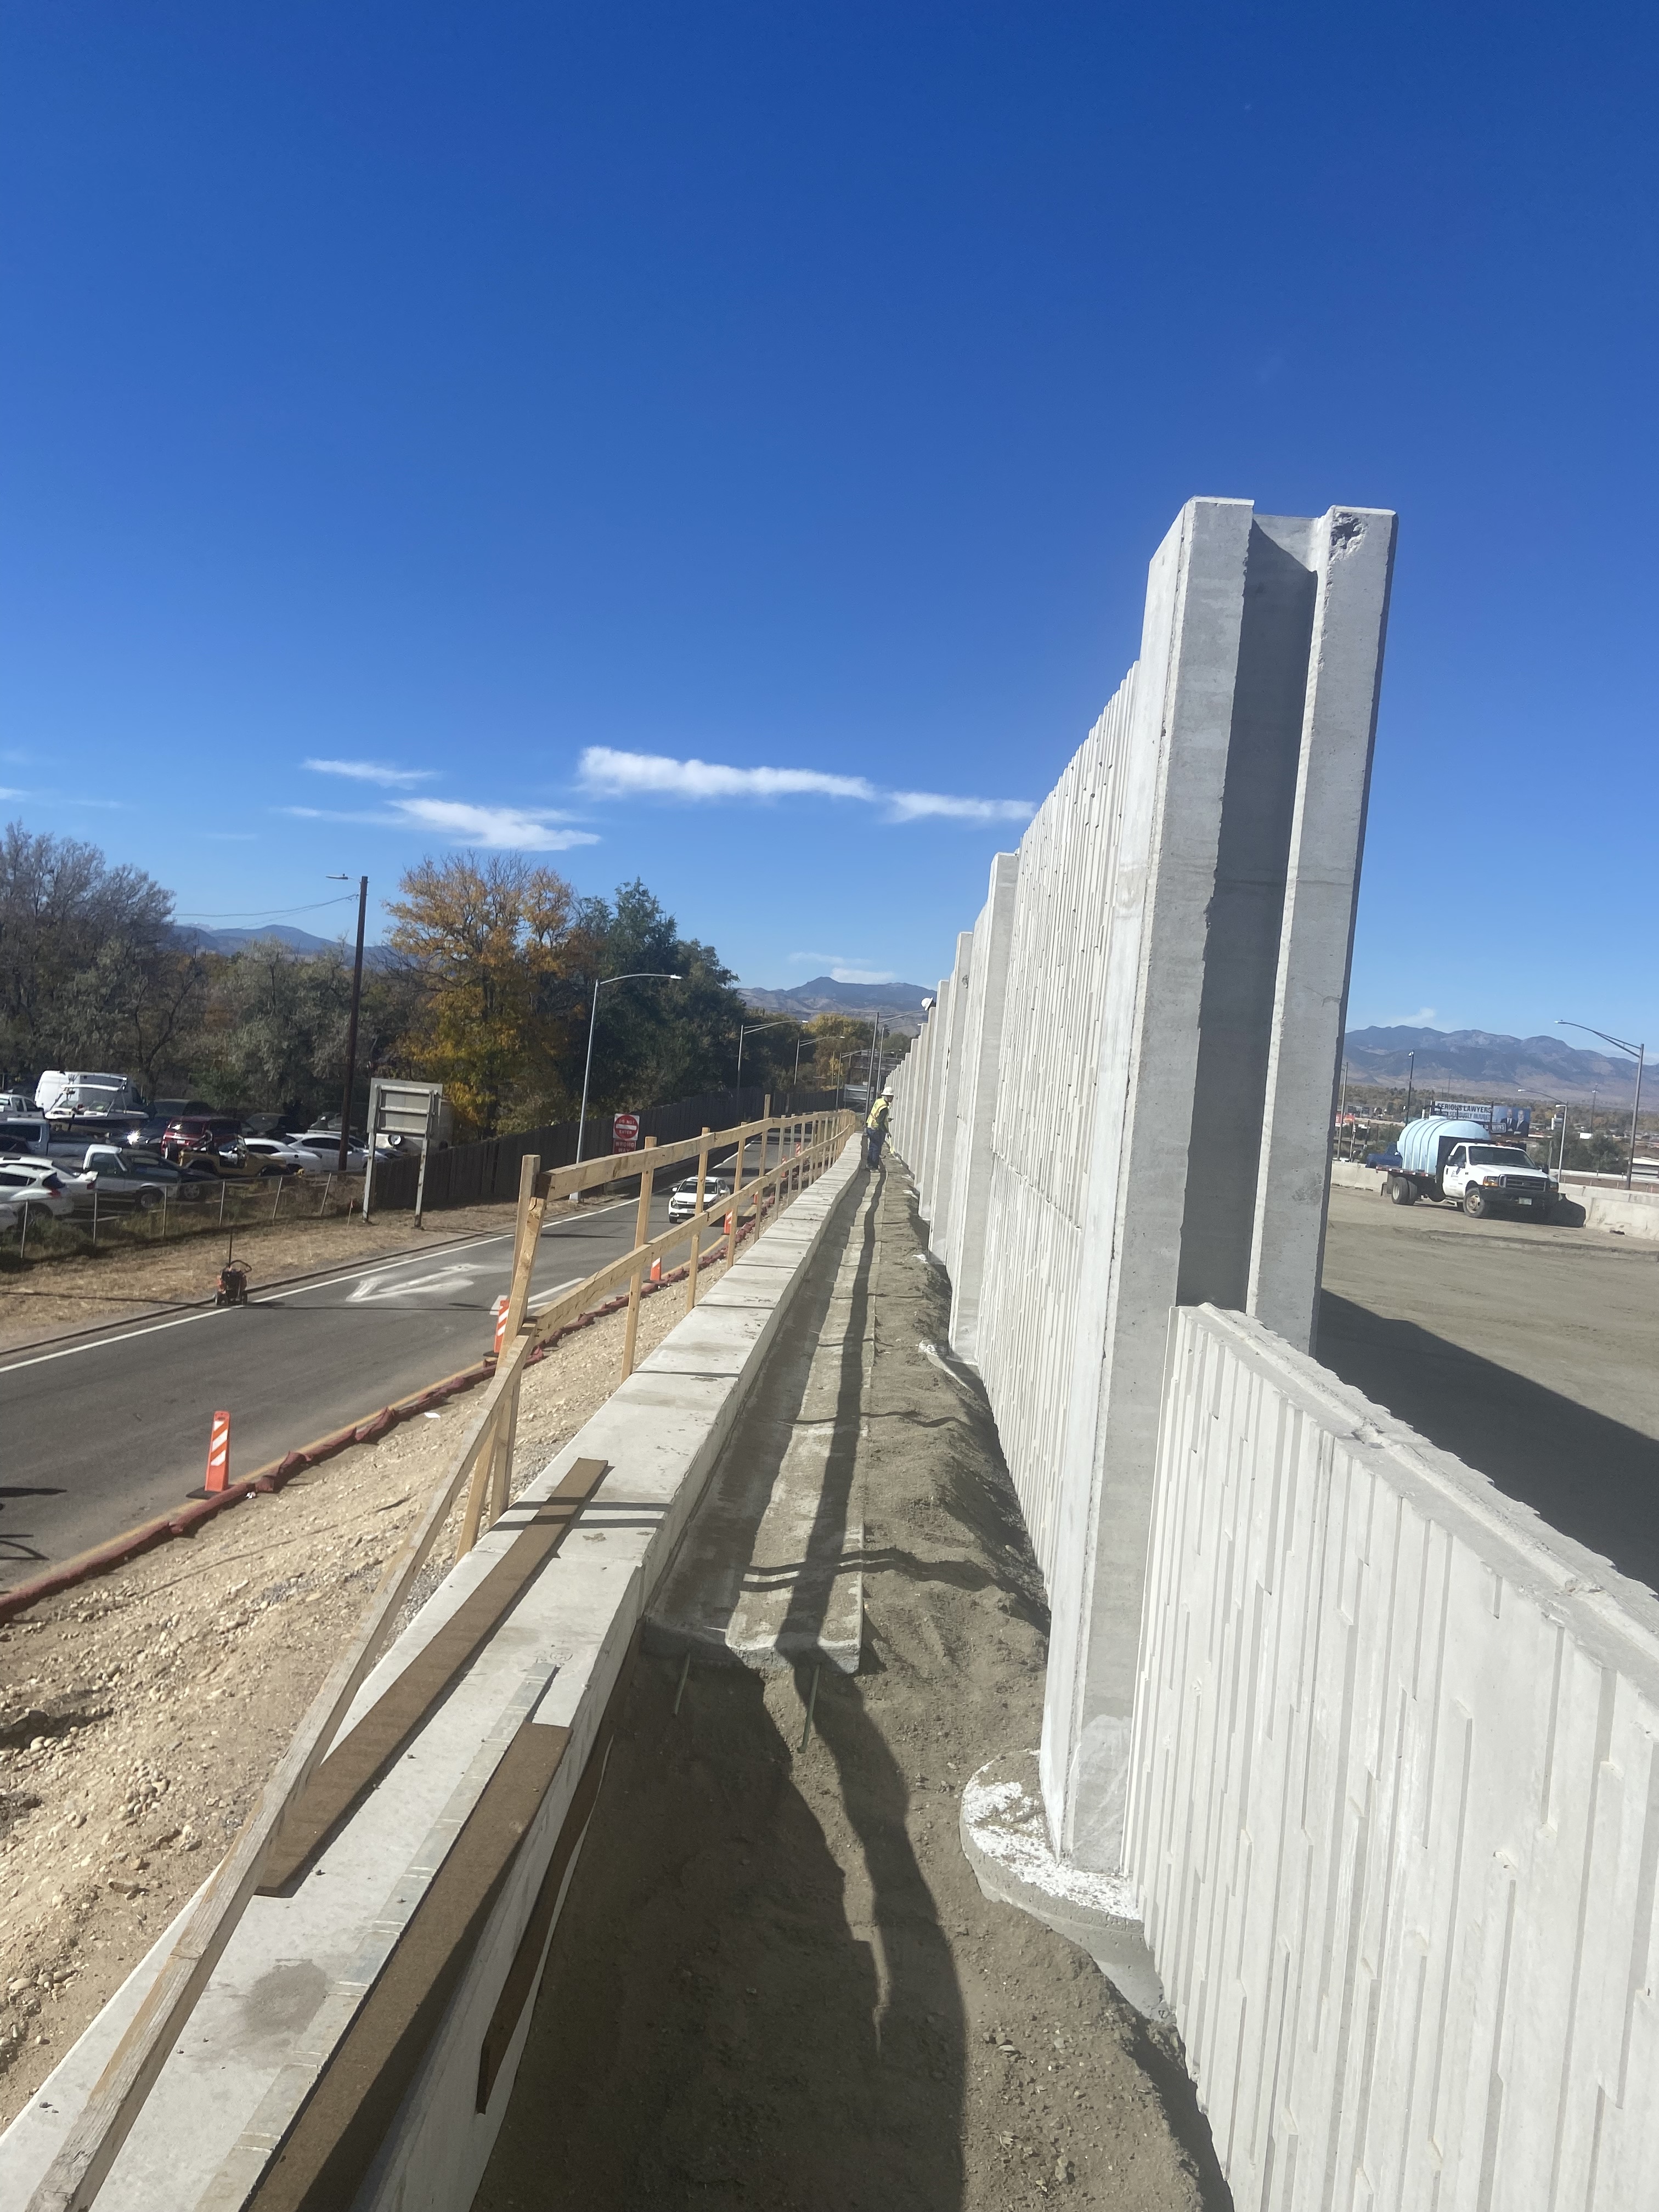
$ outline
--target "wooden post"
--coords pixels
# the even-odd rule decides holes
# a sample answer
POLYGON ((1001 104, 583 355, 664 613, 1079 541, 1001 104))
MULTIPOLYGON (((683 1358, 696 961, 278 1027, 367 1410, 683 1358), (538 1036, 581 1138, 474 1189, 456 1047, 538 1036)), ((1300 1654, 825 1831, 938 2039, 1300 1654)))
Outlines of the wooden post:
POLYGON ((738 1218, 747 1139, 746 1136, 740 1138, 734 1166, 733 1188, 729 1212, 732 1226, 727 1243, 727 1265, 735 1261, 738 1245, 738 1218))
MULTIPOLYGON (((515 1370, 511 1389, 501 1397, 490 1440, 477 1459, 457 1547, 456 1559, 463 1558, 476 1544, 480 1525, 493 1525, 508 1504, 512 1455, 516 1432, 520 1369, 515 1370)), ((535 1259, 547 1201, 536 1190, 540 1170, 540 1156, 526 1155, 522 1158, 511 1281, 501 1341, 503 1356, 521 1333, 528 1305, 535 1259)))
MULTIPOLYGON (((690 1251, 686 1310, 688 1314, 695 1309, 697 1300, 702 1230, 709 1147, 705 1141, 699 1151, 696 1199, 690 1251)), ((706 1140, 711 1133, 706 1124, 701 1133, 706 1140)))
MULTIPOLYGON (((620 1379, 625 1382, 633 1371, 644 1269, 643 1261, 632 1273, 629 1279, 629 1298, 620 1379)), ((642 1164, 635 1243, 635 1250, 649 1242, 649 1212, 655 1173, 648 1161, 642 1164)), ((643 1141, 647 1152, 655 1148, 656 1139, 649 1135, 643 1141)))

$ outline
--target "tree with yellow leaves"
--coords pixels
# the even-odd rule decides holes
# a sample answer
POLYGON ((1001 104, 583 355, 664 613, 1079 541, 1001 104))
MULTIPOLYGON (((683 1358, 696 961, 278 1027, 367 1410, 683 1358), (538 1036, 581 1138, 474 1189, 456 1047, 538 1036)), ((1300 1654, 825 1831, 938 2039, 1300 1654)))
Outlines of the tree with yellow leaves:
POLYGON ((399 898, 386 904, 395 925, 387 942, 421 972, 426 985, 424 1010, 403 1054, 429 1079, 443 1082, 459 1121, 482 1135, 569 1109, 561 1067, 570 1060, 568 1029, 580 1006, 580 976, 593 970, 594 951, 577 921, 577 896, 567 879, 518 855, 464 854, 420 862, 401 878, 399 898))

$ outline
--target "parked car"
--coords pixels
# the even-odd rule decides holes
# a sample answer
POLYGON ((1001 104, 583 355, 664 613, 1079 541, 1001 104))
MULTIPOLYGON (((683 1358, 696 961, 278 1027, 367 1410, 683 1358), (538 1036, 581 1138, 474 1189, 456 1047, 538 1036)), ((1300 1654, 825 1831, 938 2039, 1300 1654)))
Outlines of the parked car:
POLYGON ((241 1141, 249 1158, 258 1164, 261 1174, 317 1173, 320 1165, 319 1155, 310 1148, 289 1139, 266 1135, 246 1135, 241 1141))
POLYGON ((170 1191, 175 1191, 181 1182, 192 1179, 177 1167, 137 1161, 117 1146, 95 1145, 87 1147, 82 1165, 84 1176, 95 1188, 100 1202, 112 1197, 146 1212, 161 1206, 170 1191))
MULTIPOLYGON (((316 1157, 318 1165, 313 1172, 338 1172, 339 1124, 337 1117, 331 1127, 326 1122, 317 1123, 290 1141, 316 1157)), ((364 1172, 368 1155, 363 1134, 354 1131, 349 1140, 346 1172, 356 1176, 364 1172)))
POLYGON ((254 1179, 263 1171, 248 1156, 239 1122, 228 1117, 185 1116, 170 1121, 157 1146, 163 1160, 174 1165, 202 1165, 222 1176, 239 1179, 254 1179))
POLYGON ((13 1218, 22 1207, 33 1207, 58 1217, 67 1216, 75 1209, 74 1187, 81 1179, 67 1176, 50 1162, 15 1158, 0 1159, 0 1200, 13 1218))
MULTIPOLYGON (((695 1175, 676 1184, 671 1191, 668 1212, 671 1227, 690 1219, 696 1211, 697 1179, 695 1175)), ((706 1211, 715 1212, 722 1200, 729 1199, 733 1194, 734 1183, 731 1175, 710 1173, 704 1184, 704 1204, 706 1211)))
POLYGON ((12 1115, 0 1121, 0 1154, 9 1156, 29 1154, 43 1159, 47 1158, 52 1138, 51 1126, 43 1116, 12 1115))

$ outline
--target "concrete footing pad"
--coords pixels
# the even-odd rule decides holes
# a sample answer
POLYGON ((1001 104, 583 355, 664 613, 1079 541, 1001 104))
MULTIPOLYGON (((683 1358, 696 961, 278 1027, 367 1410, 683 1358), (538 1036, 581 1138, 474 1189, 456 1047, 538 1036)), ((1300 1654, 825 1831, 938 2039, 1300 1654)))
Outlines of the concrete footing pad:
POLYGON ((862 1640, 864 1529, 860 1445, 866 1433, 870 1370, 873 1350, 872 1297, 878 1261, 873 1178, 841 1223, 832 1227, 781 1329, 765 1375, 734 1429, 646 1624, 646 1650, 776 1672, 808 1663, 856 1673, 862 1640))
POLYGON ((1120 1995, 1151 2020, 1170 2017, 1163 1987, 1147 1947, 1130 1885, 1125 1878, 1096 1873, 1061 1861, 1052 1850, 1040 1788, 1037 1753, 1034 1750, 1000 1754, 980 1768, 963 1791, 959 1826, 963 1847, 985 1897, 1016 1905, 1088 1952, 1120 1995))

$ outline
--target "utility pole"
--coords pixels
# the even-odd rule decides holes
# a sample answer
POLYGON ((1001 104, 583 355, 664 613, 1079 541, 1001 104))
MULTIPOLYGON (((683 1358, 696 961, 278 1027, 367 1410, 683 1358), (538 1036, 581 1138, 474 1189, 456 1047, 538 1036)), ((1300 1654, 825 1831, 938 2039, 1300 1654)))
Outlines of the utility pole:
POLYGON ((1415 1054, 1414 1050, 1408 1054, 1408 1073, 1405 1111, 1405 1122, 1409 1125, 1412 1116, 1411 1112, 1414 1079, 1414 1061, 1415 1054))
POLYGON ((1342 1142, 1346 1133, 1346 1097, 1348 1077, 1348 1064, 1345 1057, 1341 1065, 1341 1079, 1338 1120, 1338 1157, 1346 1158, 1342 1150, 1342 1142))
MULTIPOLYGON (((364 874, 360 879, 355 961, 349 1011, 345 1073, 337 1172, 344 1176, 347 1168, 352 1099, 355 1084, 364 946, 368 878, 364 874)), ((349 875, 338 875, 329 879, 349 882, 349 875)), ((374 1132, 368 1132, 368 1143, 372 1152, 374 1132)))

